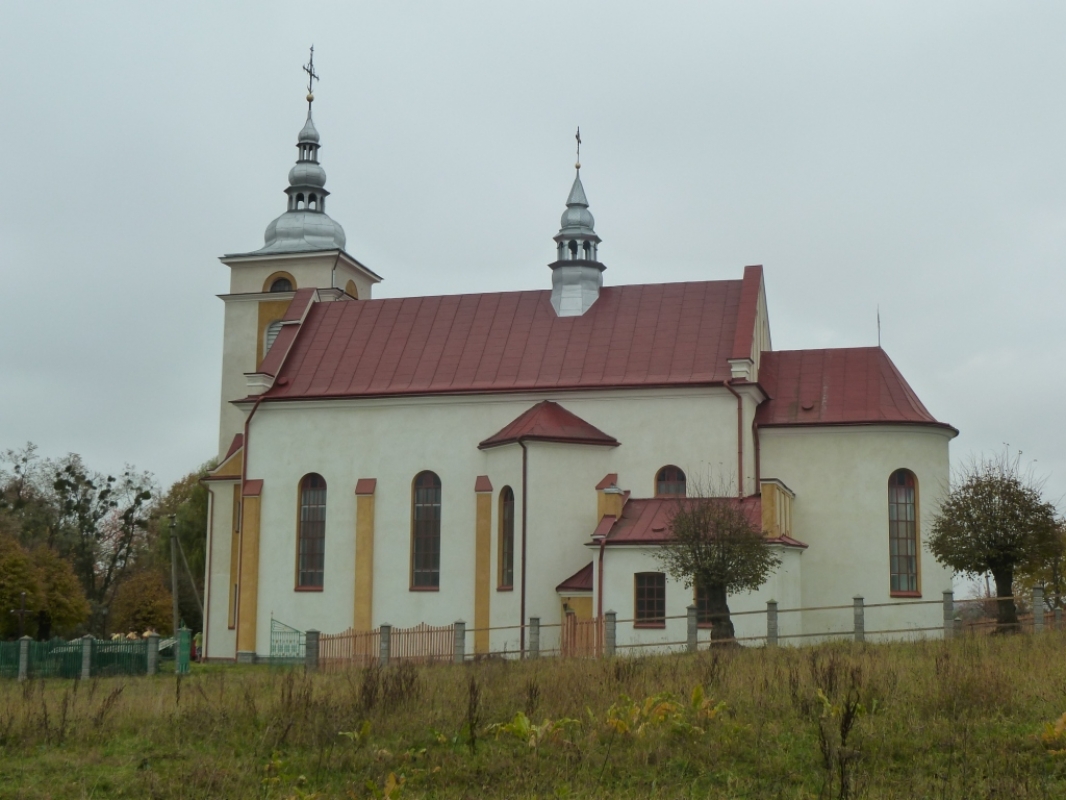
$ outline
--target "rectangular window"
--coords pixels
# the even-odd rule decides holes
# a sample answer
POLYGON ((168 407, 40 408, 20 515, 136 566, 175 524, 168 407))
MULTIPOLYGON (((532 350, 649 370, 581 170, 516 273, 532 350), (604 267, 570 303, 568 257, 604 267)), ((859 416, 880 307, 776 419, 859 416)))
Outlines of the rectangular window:
POLYGON ((635 625, 642 627, 665 627, 665 573, 636 573, 635 578, 635 625))

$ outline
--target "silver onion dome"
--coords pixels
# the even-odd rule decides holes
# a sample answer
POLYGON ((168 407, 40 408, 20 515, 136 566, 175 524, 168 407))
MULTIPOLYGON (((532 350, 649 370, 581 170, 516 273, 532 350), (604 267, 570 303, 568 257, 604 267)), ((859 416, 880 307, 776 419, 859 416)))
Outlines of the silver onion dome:
POLYGON ((594 218, 588 207, 588 202, 580 178, 579 173, 575 179, 567 201, 567 209, 562 213, 560 235, 580 234, 595 235, 594 228, 594 218))
POLYGON ((298 135, 298 160, 288 174, 289 186, 284 190, 288 197, 288 206, 285 212, 267 226, 264 236, 265 244, 258 252, 263 253, 342 249, 346 246, 346 237, 342 226, 325 214, 325 202, 329 192, 325 189, 326 172, 318 162, 319 134, 315 127, 309 110, 306 122, 298 135))

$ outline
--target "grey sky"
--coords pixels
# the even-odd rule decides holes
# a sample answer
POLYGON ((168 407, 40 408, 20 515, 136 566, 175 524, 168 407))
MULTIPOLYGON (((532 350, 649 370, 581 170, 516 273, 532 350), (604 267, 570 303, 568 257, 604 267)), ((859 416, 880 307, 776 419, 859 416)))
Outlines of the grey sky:
POLYGON ((260 248, 264 226, 284 210, 284 186, 306 110, 302 67, 312 42, 321 79, 315 105, 332 216, 346 228, 349 252, 383 276, 377 297, 549 287, 554 235, 572 177, 574 126, 583 128, 583 179, 596 220, 608 284, 740 277, 744 264, 764 263, 774 348, 874 345, 879 303, 884 347, 934 415, 961 428, 952 460, 1012 446, 1048 477, 1048 495, 1066 511, 1066 314, 1066 91, 1066 5, 1059 3, 554 3, 223 4, 0 4, 0 262, 4 299, 0 327, 0 449, 34 440, 48 456, 77 451, 101 471, 131 462, 170 482, 215 454, 222 312, 229 273, 216 256, 260 248))

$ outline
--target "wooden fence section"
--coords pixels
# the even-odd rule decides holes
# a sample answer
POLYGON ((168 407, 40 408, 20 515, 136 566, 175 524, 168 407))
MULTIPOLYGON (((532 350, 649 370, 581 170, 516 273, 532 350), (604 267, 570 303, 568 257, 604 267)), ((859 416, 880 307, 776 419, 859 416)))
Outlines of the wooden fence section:
POLYGON ((319 663, 322 670, 329 671, 338 671, 354 666, 365 667, 377 662, 380 658, 380 630, 366 631, 358 631, 350 628, 340 634, 322 634, 319 639, 319 663))
POLYGON ((455 654, 455 625, 435 627, 423 623, 408 629, 392 628, 390 638, 390 660, 405 660, 423 663, 438 661, 453 661, 455 654))
POLYGON ((320 635, 318 641, 318 666, 327 671, 338 671, 353 667, 362 667, 381 662, 383 658, 389 662, 408 661, 423 663, 455 660, 455 625, 435 627, 423 623, 408 629, 388 628, 386 638, 387 645, 383 648, 381 627, 370 631, 356 631, 352 627, 341 633, 320 635))
POLYGON ((604 633, 604 621, 602 617, 579 621, 574 613, 568 613, 561 630, 560 656, 568 658, 598 658, 603 654, 604 633))

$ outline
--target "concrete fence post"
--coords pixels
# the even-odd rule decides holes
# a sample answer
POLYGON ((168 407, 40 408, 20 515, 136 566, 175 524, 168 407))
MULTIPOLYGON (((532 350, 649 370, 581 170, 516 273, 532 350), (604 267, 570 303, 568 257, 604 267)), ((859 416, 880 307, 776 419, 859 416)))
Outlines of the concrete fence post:
POLYGON ((767 646, 777 646, 779 637, 778 618, 778 604, 776 600, 769 600, 767 603, 767 646))
POLYGON ((32 639, 28 636, 24 636, 19 639, 18 681, 23 681, 27 680, 29 671, 29 650, 32 639))
POLYGON ((159 645, 160 637, 158 633, 153 631, 148 634, 147 641, 146 664, 146 671, 147 675, 156 675, 158 672, 159 658, 159 645))
POLYGON ((943 593, 943 630, 945 639, 951 639, 954 632, 954 618, 955 614, 953 596, 953 590, 945 590, 943 593))
POLYGON ((1044 630, 1045 614, 1044 603, 1044 590, 1042 586, 1035 586, 1032 591, 1033 625, 1033 629, 1034 633, 1042 633, 1044 630))
POLYGON ((391 625, 387 624, 381 624, 379 630, 380 637, 379 652, 380 665, 383 667, 388 666, 390 662, 391 632, 391 625))
POLYGON ((91 667, 93 638, 91 634, 86 634, 81 639, 82 645, 82 649, 81 679, 86 680, 91 677, 91 667))
POLYGON ((314 629, 305 631, 305 658, 304 662, 305 670, 309 672, 313 672, 317 671, 319 666, 320 646, 320 631, 314 629))
POLYGON ((605 613, 605 642, 604 655, 607 657, 614 657, 616 649, 616 611, 610 610, 605 613))
POLYGON ((691 653, 697 652, 698 646, 698 628, 697 607, 691 604, 686 608, 687 634, 687 651, 691 653))
POLYGON ((455 638, 454 649, 454 662, 460 664, 465 663, 465 644, 466 626, 465 621, 456 621, 454 624, 454 634, 455 638))
POLYGON ((538 658, 540 653, 540 617, 530 617, 529 622, 529 643, 528 658, 538 658))
POLYGON ((864 600, 863 596, 854 596, 854 641, 859 642, 864 642, 865 640, 864 600))

